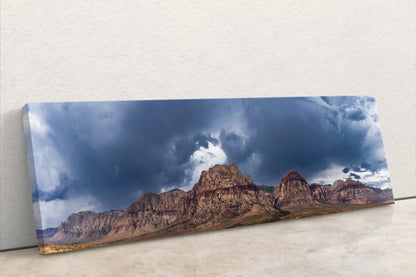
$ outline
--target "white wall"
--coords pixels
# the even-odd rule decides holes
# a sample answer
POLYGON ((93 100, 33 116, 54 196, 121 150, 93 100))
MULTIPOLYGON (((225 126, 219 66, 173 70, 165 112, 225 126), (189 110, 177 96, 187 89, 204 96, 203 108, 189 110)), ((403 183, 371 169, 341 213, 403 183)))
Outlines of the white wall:
POLYGON ((273 0, 255 1, 228 0, 224 1, 114 1, 110 0, 68 1, 36 1, 2 0, 1 5, 1 125, 0 250, 36 244, 20 109, 26 102, 182 98, 337 95, 352 94, 368 94, 376 97, 384 141, 395 197, 416 196, 416 163, 415 30, 415 1, 365 1, 361 0, 339 1, 331 0, 277 1, 273 0))

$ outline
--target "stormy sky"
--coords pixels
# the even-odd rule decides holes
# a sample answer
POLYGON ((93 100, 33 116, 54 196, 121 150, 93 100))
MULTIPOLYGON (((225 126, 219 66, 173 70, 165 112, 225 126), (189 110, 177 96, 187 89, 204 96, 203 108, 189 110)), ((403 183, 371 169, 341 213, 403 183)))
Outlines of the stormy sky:
POLYGON ((37 228, 57 227, 71 213, 83 210, 99 211, 125 209, 147 191, 159 193, 176 188, 190 190, 202 171, 214 165, 236 163, 244 175, 251 175, 256 184, 277 186, 281 177, 291 169, 295 169, 310 183, 331 184, 338 179, 353 178, 372 186, 382 188, 391 187, 374 99, 366 96, 354 97, 339 97, 275 98, 142 101, 47 103, 31 103, 24 112, 24 118, 30 121, 30 134, 26 129, 26 137, 32 144, 35 169, 37 186, 32 187, 33 204, 41 210, 42 218, 35 218, 37 228))

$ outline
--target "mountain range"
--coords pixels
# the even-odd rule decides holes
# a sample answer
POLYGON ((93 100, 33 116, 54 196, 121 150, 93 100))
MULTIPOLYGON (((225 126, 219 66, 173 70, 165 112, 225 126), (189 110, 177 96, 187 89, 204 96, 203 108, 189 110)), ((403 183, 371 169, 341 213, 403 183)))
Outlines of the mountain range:
POLYGON ((61 244, 84 243, 105 243, 133 238, 143 239, 227 228, 243 225, 276 221, 301 212, 305 215, 305 211, 314 211, 318 214, 324 214, 326 210, 332 209, 336 212, 337 207, 344 207, 363 206, 373 204, 393 204, 392 190, 372 188, 352 179, 338 180, 335 185, 308 184, 298 172, 291 170, 281 179, 277 187, 256 185, 249 175, 245 176, 241 173, 235 163, 228 165, 216 165, 208 170, 201 173, 199 180, 188 193, 178 189, 158 194, 150 192, 145 193, 124 211, 109 211, 97 213, 92 211, 83 211, 72 214, 57 228, 49 228, 47 232, 39 232, 38 239, 41 243, 61 244))

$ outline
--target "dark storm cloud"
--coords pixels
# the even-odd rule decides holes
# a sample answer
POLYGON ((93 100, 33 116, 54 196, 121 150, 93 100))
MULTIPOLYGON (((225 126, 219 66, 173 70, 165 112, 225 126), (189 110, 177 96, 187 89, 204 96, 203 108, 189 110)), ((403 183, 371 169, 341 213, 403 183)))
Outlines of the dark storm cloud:
POLYGON ((210 132, 215 123, 214 119, 221 119, 227 108, 227 103, 223 104, 208 100, 197 105, 192 101, 146 101, 134 102, 49 104, 42 107, 45 115, 44 119, 54 132, 48 135, 49 141, 62 155, 68 163, 68 170, 59 173, 64 176, 70 175, 71 180, 60 179, 56 189, 52 191, 39 191, 39 199, 46 201, 54 199, 64 199, 67 195, 86 194, 94 195, 103 204, 103 208, 124 208, 137 199, 138 194, 148 191, 158 192, 162 186, 178 186, 183 180, 187 163, 192 153, 200 147, 208 148, 208 142, 218 145, 218 140, 211 136, 210 132), (72 181, 72 186, 67 186, 68 181, 72 181))
MULTIPOLYGON (((66 164, 60 167, 58 183, 53 189, 43 189, 36 193, 43 202, 57 199, 66 200, 81 195, 91 195, 101 203, 101 210, 124 209, 146 191, 158 192, 164 187, 179 187, 189 175, 191 155, 201 148, 208 148, 209 144, 220 145, 227 157, 227 163, 237 163, 244 175, 250 174, 256 183, 264 185, 277 185, 281 177, 291 169, 297 170, 307 179, 315 173, 326 169, 333 164, 345 166, 360 165, 376 170, 385 165, 385 159, 376 159, 374 152, 382 146, 380 134, 376 132, 370 136, 372 142, 367 144, 369 129, 366 123, 372 115, 368 115, 368 104, 374 99, 355 97, 334 97, 330 98, 292 98, 154 101, 77 103, 55 104, 32 104, 52 131, 44 132, 45 140, 38 143, 39 147, 48 143, 59 152, 66 164)), ((351 169, 345 168, 344 173, 351 169)))
MULTIPOLYGON (((363 99, 356 97, 333 97, 331 98, 323 98, 322 105, 314 98, 249 99, 245 101, 244 110, 244 117, 249 133, 240 136, 234 133, 223 131, 220 138, 225 152, 229 158, 234 159, 242 164, 242 170, 254 176, 256 182, 269 185, 277 185, 281 177, 291 169, 297 170, 307 178, 322 170, 326 169, 332 164, 346 165, 353 164, 359 164, 364 161, 373 159, 373 150, 382 147, 381 137, 377 134, 372 146, 366 150, 362 145, 369 131, 367 125, 357 125, 352 122, 365 119, 364 111, 355 107, 358 103, 365 107, 367 102, 373 102, 373 98, 363 99), (257 153, 260 160, 256 166, 249 162, 243 163, 252 153, 257 153)), ((373 160, 373 163, 383 167, 383 161, 373 160)))
POLYGON ((360 179, 361 177, 359 175, 352 173, 350 173, 350 177, 354 179, 360 179))
POLYGON ((73 188, 77 187, 77 185, 75 181, 70 180, 65 172, 61 172, 59 175, 59 184, 54 190, 48 191, 42 190, 38 188, 35 189, 32 193, 32 202, 38 201, 39 200, 49 202, 47 201, 57 200, 55 199, 63 200, 68 199, 70 189, 73 188))
POLYGON ((380 170, 379 169, 388 167, 385 160, 380 160, 382 161, 375 162, 372 164, 368 163, 370 162, 365 161, 360 164, 352 164, 342 170, 343 173, 347 173, 351 171, 358 172, 366 172, 375 173, 380 170))
POLYGON ((254 148, 247 144, 246 139, 242 136, 239 135, 234 132, 228 132, 223 129, 220 134, 219 139, 220 139, 222 148, 226 154, 229 162, 240 163, 247 159, 253 152, 254 148))
MULTIPOLYGON (((245 103, 245 120, 250 131, 245 147, 241 147, 238 157, 246 157, 255 152, 261 159, 259 167, 260 172, 250 172, 254 167, 248 163, 245 169, 259 182, 269 185, 277 185, 281 177, 291 169, 297 170, 305 176, 324 168, 333 161, 334 152, 338 152, 342 156, 349 156, 351 148, 347 149, 337 148, 337 141, 345 139, 338 134, 336 128, 327 119, 324 111, 321 107, 299 99, 282 98, 280 99, 253 99, 245 103)), ((224 150, 227 155, 237 153, 235 145, 241 140, 228 133, 234 143, 225 145, 224 150)))
POLYGON ((366 117, 365 112, 360 109, 354 109, 347 114, 347 118, 354 121, 361 121, 365 119, 366 117))
POLYGON ((208 148, 208 143, 210 142, 214 144, 214 145, 218 144, 218 139, 214 138, 209 135, 205 135, 200 133, 193 136, 187 137, 183 137, 179 138, 174 141, 174 147, 172 150, 172 161, 182 164, 188 162, 190 156, 200 147, 208 148))

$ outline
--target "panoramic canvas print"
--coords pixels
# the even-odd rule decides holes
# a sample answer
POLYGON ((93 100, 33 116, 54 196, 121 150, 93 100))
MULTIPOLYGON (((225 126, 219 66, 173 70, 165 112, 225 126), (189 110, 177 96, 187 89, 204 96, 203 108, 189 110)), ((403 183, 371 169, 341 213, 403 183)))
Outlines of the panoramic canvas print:
POLYGON ((367 96, 345 96, 341 97, 317 97, 124 101, 96 102, 30 103, 22 108, 39 253, 45 254, 214 230, 334 213, 391 204, 394 202, 374 98, 367 96))

